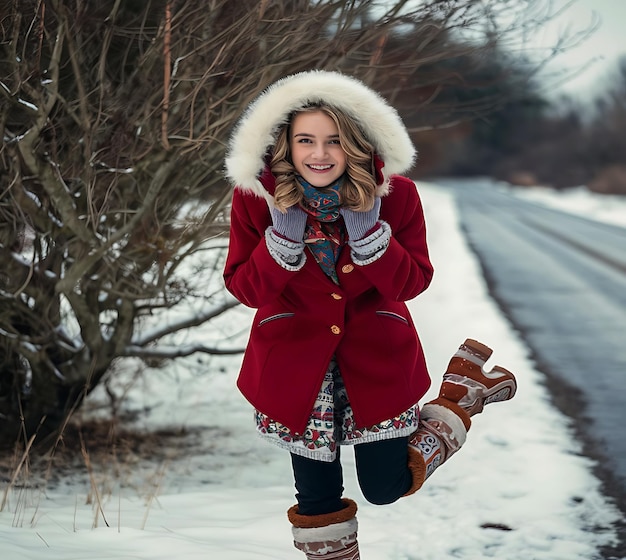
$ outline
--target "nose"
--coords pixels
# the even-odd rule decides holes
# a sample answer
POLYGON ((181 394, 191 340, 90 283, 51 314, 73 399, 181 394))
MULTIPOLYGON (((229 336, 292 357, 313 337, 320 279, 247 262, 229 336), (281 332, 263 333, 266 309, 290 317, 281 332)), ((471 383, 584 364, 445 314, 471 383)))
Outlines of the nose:
POLYGON ((321 143, 316 143, 314 146, 313 152, 313 156, 319 159, 320 159, 324 158, 327 153, 326 146, 327 145, 323 142, 319 142, 321 143))

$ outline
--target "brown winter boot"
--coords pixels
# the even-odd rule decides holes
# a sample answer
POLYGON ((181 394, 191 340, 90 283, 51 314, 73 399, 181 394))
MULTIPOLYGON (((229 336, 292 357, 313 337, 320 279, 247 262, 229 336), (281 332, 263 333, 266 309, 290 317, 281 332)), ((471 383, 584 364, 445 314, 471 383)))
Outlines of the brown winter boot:
POLYGON ((489 372, 484 371, 483 366, 492 353, 491 349, 483 344, 472 339, 466 339, 450 361, 437 399, 428 403, 422 407, 418 429, 409 439, 409 466, 413 475, 413 486, 406 495, 416 492, 435 469, 445 462, 464 444, 467 432, 471 425, 470 417, 481 412, 486 404, 509 400, 515 395, 517 384, 513 373, 497 365, 489 372))
POLYGON ((345 508, 335 513, 309 516, 299 514, 297 505, 292 506, 287 512, 288 518, 293 526, 292 530, 294 539, 294 546, 305 553, 307 560, 314 560, 322 558, 328 560, 360 560, 357 538, 357 522, 356 517, 357 505, 353 500, 343 499, 345 508))
POLYGON ((507 370, 497 365, 488 372, 484 371, 483 366, 492 353, 492 349, 472 339, 467 339, 459 348, 450 361, 440 390, 439 397, 447 399, 456 403, 468 412, 470 416, 482 412, 484 405, 495 402, 510 400, 515 394, 517 387, 515 376, 507 370))
POLYGON ((409 439, 409 459, 408 466, 412 473, 413 485, 406 495, 410 495, 419 490, 425 481, 437 468, 451 457, 465 443, 467 432, 472 424, 468 413, 455 403, 439 398, 424 405, 420 412, 420 421, 417 429, 409 439))

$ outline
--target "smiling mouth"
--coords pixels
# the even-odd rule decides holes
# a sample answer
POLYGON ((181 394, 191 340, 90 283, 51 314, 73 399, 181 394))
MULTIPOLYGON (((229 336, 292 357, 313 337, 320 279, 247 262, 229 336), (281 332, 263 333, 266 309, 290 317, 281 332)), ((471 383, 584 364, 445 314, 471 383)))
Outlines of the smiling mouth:
POLYGON ((325 165, 309 164, 307 164, 307 167, 314 171, 326 171, 332 168, 334 166, 330 164, 325 165))

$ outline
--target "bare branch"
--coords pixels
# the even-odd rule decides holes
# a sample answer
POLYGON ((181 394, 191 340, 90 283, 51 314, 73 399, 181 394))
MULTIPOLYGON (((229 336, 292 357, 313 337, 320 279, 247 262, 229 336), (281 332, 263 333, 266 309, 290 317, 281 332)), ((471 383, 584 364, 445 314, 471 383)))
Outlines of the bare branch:
POLYGON ((169 150, 170 146, 168 138, 167 127, 170 93, 171 69, 171 0, 167 0, 165 8, 165 24, 163 50, 164 77, 163 82, 163 99, 161 129, 161 139, 164 149, 169 150))
POLYGON ((151 348, 130 345, 126 347, 121 355, 128 357, 135 357, 145 359, 161 360, 166 359, 171 360, 177 358, 189 356, 196 353, 200 353, 225 356, 228 355, 239 355, 244 351, 245 347, 239 347, 227 349, 216 347, 207 346, 202 344, 190 344, 170 347, 162 346, 151 348))
POLYGON ((133 340, 132 346, 137 347, 144 347, 159 340, 165 336, 201 325, 212 319, 221 315, 230 309, 239 305, 238 301, 230 296, 224 302, 215 306, 208 310, 169 324, 164 325, 145 334, 141 337, 133 340))

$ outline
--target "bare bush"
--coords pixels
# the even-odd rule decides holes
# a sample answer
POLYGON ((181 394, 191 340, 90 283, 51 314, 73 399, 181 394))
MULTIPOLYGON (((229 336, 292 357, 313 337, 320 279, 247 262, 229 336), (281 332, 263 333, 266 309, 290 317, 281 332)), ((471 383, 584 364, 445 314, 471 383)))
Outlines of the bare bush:
MULTIPOLYGON (((0 444, 10 444, 19 436, 54 434, 121 357, 135 356, 145 360, 165 360, 196 352, 219 353, 240 351, 209 344, 171 345, 173 335, 213 320, 234 305, 217 283, 230 190, 221 173, 226 139, 242 108, 266 86, 282 75, 312 68, 341 69, 362 78, 402 105, 409 116, 437 99, 447 79, 459 80, 459 67, 447 66, 446 61, 490 48, 496 31, 491 16, 511 6, 510 0, 472 1, 425 1, 410 9, 412 3, 333 0, 259 1, 105 0, 96 3, 73 0, 8 0, 0 8, 0 129, 2 133, 0 164, 0 444), (471 41, 452 38, 458 30, 471 30, 471 41), (159 319, 165 311, 172 312, 166 321, 159 319)), ((458 100, 444 98, 440 108, 457 107, 455 114, 443 110, 439 123, 458 117, 458 100)), ((481 107, 488 107, 494 99, 481 99, 481 107)), ((426 126, 423 115, 415 126, 426 126)))

